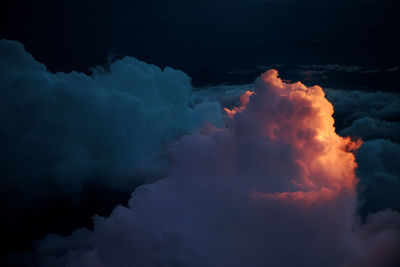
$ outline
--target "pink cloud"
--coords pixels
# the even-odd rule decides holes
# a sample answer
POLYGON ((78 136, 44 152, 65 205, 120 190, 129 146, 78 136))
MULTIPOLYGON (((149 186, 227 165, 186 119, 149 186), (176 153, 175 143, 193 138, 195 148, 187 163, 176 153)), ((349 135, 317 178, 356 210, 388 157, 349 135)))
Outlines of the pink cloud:
MULTIPOLYGON (((242 107, 227 112, 226 127, 218 128, 210 124, 197 133, 185 136, 170 147, 172 168, 168 177, 156 183, 139 187, 133 194, 128 207, 117 207, 109 218, 97 222, 94 232, 90 233, 90 240, 95 240, 95 244, 87 249, 74 244, 56 257, 52 253, 41 250, 42 264, 50 266, 150 266, 263 266, 379 266, 396 263, 400 244, 393 237, 400 234, 400 216, 393 212, 375 214, 371 221, 364 225, 359 224, 356 214, 355 171, 357 166, 353 153, 362 143, 341 137, 335 133, 332 106, 325 97, 323 90, 320 86, 307 87, 300 82, 289 84, 279 79, 277 70, 269 70, 256 80, 253 93, 247 92, 242 100, 242 107), (391 225, 389 230, 381 225, 391 225)), ((65 239, 47 239, 41 242, 40 247, 66 243, 65 239)))

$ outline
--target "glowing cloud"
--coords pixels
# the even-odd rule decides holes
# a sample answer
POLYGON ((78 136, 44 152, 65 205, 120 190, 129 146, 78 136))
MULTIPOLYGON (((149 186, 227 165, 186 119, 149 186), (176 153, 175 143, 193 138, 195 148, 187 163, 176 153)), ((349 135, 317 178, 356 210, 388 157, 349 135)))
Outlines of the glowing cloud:
POLYGON ((400 220, 398 214, 376 214, 372 221, 379 226, 382 219, 390 228, 392 235, 388 235, 385 228, 358 225, 355 217, 356 203, 355 187, 357 180, 355 176, 356 160, 350 151, 362 144, 337 135, 333 126, 333 106, 325 99, 323 90, 319 86, 307 87, 301 83, 287 84, 280 79, 276 70, 269 70, 255 81, 254 94, 247 92, 242 100, 242 107, 227 112, 225 129, 209 125, 196 134, 186 136, 169 148, 173 163, 169 177, 156 183, 139 187, 133 194, 128 207, 117 207, 109 218, 97 220, 94 232, 87 233, 83 239, 81 231, 74 235, 81 240, 91 240, 91 244, 71 242, 75 237, 65 238, 50 236, 38 245, 37 254, 43 266, 206 266, 341 266, 368 265, 370 259, 379 266, 396 263, 399 243, 392 237, 400 234, 400 220), (380 248, 385 248, 386 253, 375 253, 380 248))
POLYGON ((240 112, 244 110, 246 106, 246 105, 249 101, 250 96, 255 93, 248 90, 244 93, 244 94, 240 96, 241 107, 235 107, 235 108, 231 110, 227 108, 224 108, 224 109, 228 116, 229 116, 232 118, 238 112, 240 112))

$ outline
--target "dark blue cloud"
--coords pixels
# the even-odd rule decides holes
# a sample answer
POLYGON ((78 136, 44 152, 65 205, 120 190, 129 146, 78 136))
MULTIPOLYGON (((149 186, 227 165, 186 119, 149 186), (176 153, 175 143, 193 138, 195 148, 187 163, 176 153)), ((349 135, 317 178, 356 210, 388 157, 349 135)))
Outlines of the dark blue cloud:
MULTIPOLYGON (((50 206, 51 201, 60 197, 76 203, 84 201, 81 197, 88 186, 102 187, 109 191, 125 192, 127 196, 136 185, 153 181, 162 177, 168 168, 169 161, 165 153, 166 145, 198 128, 206 121, 219 124, 220 118, 220 105, 215 102, 193 103, 191 93, 191 80, 185 73, 169 68, 162 69, 127 56, 112 63, 106 68, 95 68, 92 75, 75 72, 67 73, 52 73, 47 70, 46 66, 36 61, 19 42, 0 40, 0 166, 1 172, 0 189, 6 213, 11 216, 31 207, 35 210, 50 206)), ((57 215, 57 204, 55 200, 53 209, 46 211, 49 217, 53 211, 57 215)), ((23 220, 23 215, 15 217, 17 224, 23 220)), ((13 222, 7 222, 9 227, 13 227, 13 222)))
POLYGON ((96 69, 92 76, 74 72, 68 73, 49 73, 45 66, 35 61, 18 43, 4 40, 0 42, 1 98, 1 109, 2 149, 1 160, 3 175, 11 180, 15 179, 36 184, 38 180, 52 178, 64 190, 76 191, 86 179, 95 177, 98 182, 102 181, 110 185, 123 188, 139 177, 143 179, 157 177, 164 171, 167 164, 164 154, 164 146, 178 137, 195 129, 205 121, 218 121, 219 105, 215 103, 206 104, 190 107, 191 99, 191 91, 190 78, 182 72, 167 68, 162 70, 155 66, 127 57, 112 63, 108 70, 96 69))
POLYGON ((389 208, 395 210, 400 211, 400 167, 397 160, 400 158, 400 144, 391 142, 383 139, 373 139, 365 142, 357 153, 357 162, 359 166, 357 170, 357 175, 360 179, 359 186, 360 211, 362 215, 375 212, 389 208))

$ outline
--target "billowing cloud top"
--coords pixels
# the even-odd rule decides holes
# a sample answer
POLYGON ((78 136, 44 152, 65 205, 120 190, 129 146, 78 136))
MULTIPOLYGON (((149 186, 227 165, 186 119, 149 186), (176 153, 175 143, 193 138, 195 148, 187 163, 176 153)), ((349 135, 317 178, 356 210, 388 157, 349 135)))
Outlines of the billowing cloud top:
POLYGON ((67 73, 50 73, 46 66, 36 61, 24 48, 21 43, 0 39, 0 188, 3 216, 10 219, 0 221, 0 228, 3 241, 0 245, 0 259, 4 250, 28 248, 32 240, 44 237, 48 231, 66 233, 90 223, 90 218, 94 213, 109 214, 116 203, 126 202, 135 186, 162 178, 167 173, 169 162, 166 152, 166 146, 180 137, 196 130, 206 121, 218 124, 221 120, 221 108, 218 103, 209 101, 198 103, 193 103, 191 80, 185 73, 169 68, 162 69, 129 57, 113 62, 106 68, 98 68, 90 75, 75 72, 67 73), (27 227, 26 223, 33 220, 34 224, 27 227))
MULTIPOLYGON (((43 65, 26 52, 20 43, 6 40, 0 40, 0 106, 1 140, 0 167, 6 180, 2 179, 4 186, 18 187, 23 180, 23 186, 30 184, 34 187, 43 183, 54 183, 65 191, 79 191, 82 185, 90 179, 118 188, 129 187, 147 178, 158 178, 166 171, 165 145, 179 137, 194 130, 207 120, 218 124, 220 111, 219 103, 205 103, 195 106, 191 105, 191 89, 190 78, 182 72, 169 68, 161 69, 129 57, 113 62, 107 70, 98 68, 91 76, 80 73, 49 73, 43 65)), ((23 194, 28 196, 37 193, 32 187, 23 194)))
POLYGON ((355 185, 357 181, 355 174, 356 163, 352 152, 361 144, 337 135, 334 130, 332 117, 333 109, 319 86, 307 87, 300 83, 288 84, 281 81, 276 70, 269 70, 256 80, 254 94, 247 93, 242 100, 243 106, 229 112, 224 129, 208 125, 196 134, 184 136, 180 141, 171 146, 172 167, 168 178, 152 184, 139 187, 133 194, 128 207, 117 207, 109 218, 97 218, 94 231, 78 230, 73 236, 66 238, 51 235, 37 245, 36 256, 42 266, 264 266, 384 266, 397 263, 400 246, 400 217, 394 212, 386 211, 373 215, 365 225, 359 225, 355 217, 356 203, 355 185))

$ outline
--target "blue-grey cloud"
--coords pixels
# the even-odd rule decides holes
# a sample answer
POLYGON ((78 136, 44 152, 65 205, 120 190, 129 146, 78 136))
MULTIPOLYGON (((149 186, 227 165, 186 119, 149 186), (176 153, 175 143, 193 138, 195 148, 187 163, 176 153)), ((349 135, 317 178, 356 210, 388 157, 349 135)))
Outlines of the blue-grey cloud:
POLYGON ((351 125, 340 131, 341 135, 346 136, 356 136, 361 138, 365 141, 373 139, 384 139, 392 141, 400 144, 400 121, 393 122, 383 121, 373 118, 368 117, 364 117, 354 120, 351 125))
POLYGON ((183 72, 166 67, 162 69, 129 57, 114 61, 106 67, 96 67, 91 75, 76 72, 66 73, 53 73, 26 52, 22 44, 14 41, 0 40, 0 191, 3 215, 11 220, 2 220, 0 227, 4 242, 0 246, 0 257, 4 249, 17 248, 26 248, 31 240, 41 238, 48 230, 65 233, 89 223, 93 213, 108 214, 115 204, 127 199, 135 186, 162 178, 168 169, 169 160, 166 154, 166 146, 183 135, 193 132, 205 122, 220 123, 221 106, 216 102, 204 101, 196 104, 192 98, 191 79, 183 72), (25 223, 33 220, 38 221, 28 228, 25 223))
POLYGON ((382 121, 393 122, 400 121, 400 95, 395 93, 383 92, 379 91, 373 92, 367 92, 356 90, 325 89, 328 99, 334 104, 336 124, 339 131, 346 127, 350 126, 355 120, 367 117, 382 121))
MULTIPOLYGON (((86 179, 93 178, 114 187, 124 187, 143 179, 159 178, 166 168, 165 145, 181 136, 194 130, 206 121, 218 123, 220 111, 219 103, 202 103, 195 106, 191 105, 191 89, 190 78, 182 72, 167 68, 162 70, 155 66, 127 57, 112 63, 107 70, 100 68, 95 69, 92 76, 74 72, 68 73, 51 73, 26 52, 21 44, 3 39, 0 43, 0 74, 1 144, 2 150, 0 156, 3 179, 10 183, 33 184, 50 178, 64 190, 78 191, 86 179)), ((27 194, 35 194, 34 190, 27 190, 27 194)))
POLYGON ((359 189, 360 211, 363 215, 389 208, 395 210, 400 211, 400 167, 398 163, 400 156, 400 144, 391 142, 383 139, 374 139, 364 143, 357 154, 357 161, 358 165, 357 174, 360 180, 359 185, 359 189))

